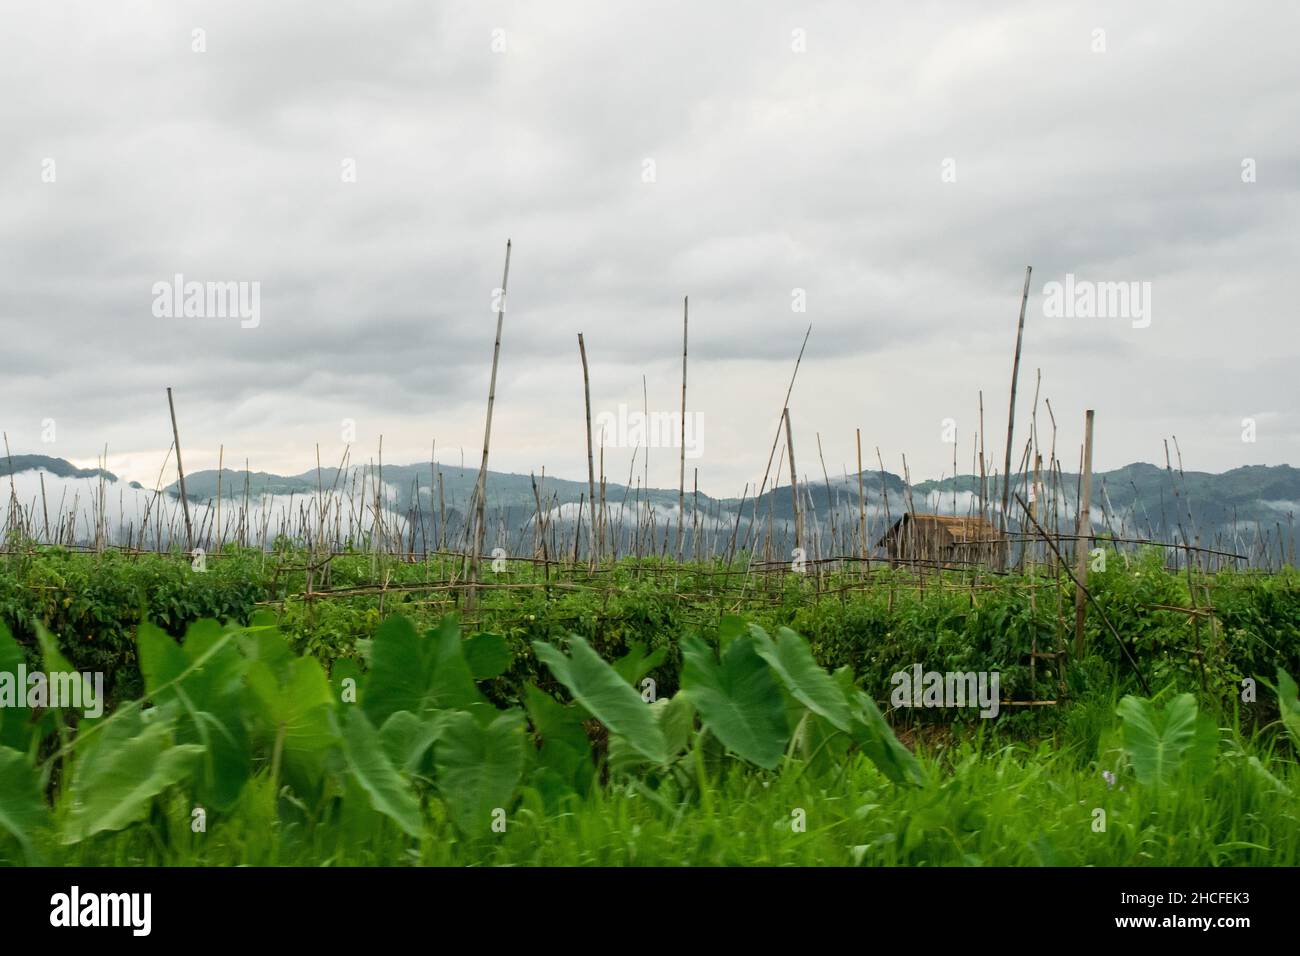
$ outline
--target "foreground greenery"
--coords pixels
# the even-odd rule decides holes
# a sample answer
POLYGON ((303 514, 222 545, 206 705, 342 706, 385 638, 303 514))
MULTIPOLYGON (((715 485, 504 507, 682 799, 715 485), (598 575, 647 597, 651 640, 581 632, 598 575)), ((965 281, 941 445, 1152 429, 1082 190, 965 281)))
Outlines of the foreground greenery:
MULTIPOLYGON (((338 657, 329 673, 313 655, 297 656, 268 615, 244 625, 194 624, 179 643, 158 627, 141 624, 136 635, 144 696, 93 722, 61 709, 0 708, 0 861, 66 864, 658 864, 1005 865, 1034 864, 1300 864, 1299 702, 1295 682, 1279 671, 1270 705, 1280 720, 1261 725, 1242 710, 1216 711, 1171 684, 1154 699, 1093 692, 1070 707, 1051 737, 1025 744, 979 720, 909 749, 899 741, 848 665, 827 671, 798 634, 723 616, 713 638, 682 636, 679 690, 657 697, 654 677, 669 655, 638 644, 611 663, 578 634, 530 648, 558 688, 554 695, 527 683, 518 702, 494 703, 485 692, 515 664, 510 641, 489 631, 462 636, 454 617, 424 631, 395 614, 380 625, 361 662, 338 657)), ((73 668, 50 633, 35 626, 41 666, 52 673, 73 668)), ((0 631, 0 671, 14 668, 27 651, 0 631)))

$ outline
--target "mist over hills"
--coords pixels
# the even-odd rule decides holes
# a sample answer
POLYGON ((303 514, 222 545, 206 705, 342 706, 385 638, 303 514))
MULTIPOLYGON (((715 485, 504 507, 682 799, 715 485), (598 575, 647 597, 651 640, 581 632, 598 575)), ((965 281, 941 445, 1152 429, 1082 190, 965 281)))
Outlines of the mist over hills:
MULTIPOLYGON (((1125 537, 1232 542, 1265 529, 1291 540, 1295 512, 1300 509, 1300 470, 1289 465, 1240 467, 1220 474, 1186 471, 1139 462, 1093 475, 1091 510, 1094 527, 1125 537)), ((328 467, 287 476, 258 471, 204 470, 186 476, 186 493, 194 504, 222 500, 305 499, 321 493, 380 503, 385 510, 414 521, 439 522, 449 529, 463 526, 477 478, 477 469, 424 463, 403 465, 328 467)), ((859 475, 805 476, 798 487, 805 521, 825 530, 833 519, 844 528, 865 508, 873 535, 905 511, 978 514, 982 478, 974 474, 908 484, 892 472, 863 471, 860 482, 863 501, 859 502, 859 475)), ((503 528, 517 529, 533 518, 539 508, 559 522, 575 520, 580 501, 587 509, 587 481, 488 471, 486 512, 503 528)), ((754 499, 752 487, 741 497, 716 497, 686 489, 687 522, 722 526, 793 522, 794 500, 787 480, 754 499)), ((604 505, 612 513, 655 511, 661 529, 676 523, 678 490, 605 482, 604 505)), ((16 455, 0 462, 0 476, 42 472, 59 480, 119 483, 111 472, 77 467, 63 459, 39 455, 16 455)), ((1080 483, 1078 474, 1042 475, 1040 517, 1047 521, 1045 505, 1055 504, 1059 521, 1073 520, 1080 483)), ((1001 498, 1001 477, 985 478, 991 510, 1001 498)), ((1012 490, 1029 499, 1023 474, 1013 477, 1012 490)), ((160 490, 171 498, 179 498, 178 482, 170 481, 160 490)), ((126 486, 152 494, 134 481, 126 486)))

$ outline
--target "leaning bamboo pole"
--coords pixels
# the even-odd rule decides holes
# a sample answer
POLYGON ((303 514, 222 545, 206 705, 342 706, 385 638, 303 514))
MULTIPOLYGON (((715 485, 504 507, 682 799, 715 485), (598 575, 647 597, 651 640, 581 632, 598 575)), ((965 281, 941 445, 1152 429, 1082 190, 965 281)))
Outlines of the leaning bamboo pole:
POLYGON ((186 553, 193 551, 193 535, 181 455, 178 430, 171 387, 167 387, 166 391, 174 437, 180 495, 183 509, 187 541, 186 553))
POLYGON ((589 568, 595 570, 597 558, 596 517, 596 495, 594 469, 592 423, 588 365, 583 334, 578 332, 578 342, 582 366, 586 415, 585 419, 587 450, 588 478, 588 499, 591 511, 589 525, 589 568))
POLYGON ((477 583, 479 557, 481 553, 485 528, 484 504, 492 419, 504 316, 505 312, 511 249, 511 242, 508 238, 506 247, 505 260, 500 296, 497 303, 497 318, 493 360, 490 379, 482 458, 475 489, 474 514, 474 534, 471 544, 472 549, 466 559, 466 569, 469 585, 466 597, 466 608, 472 610, 475 604, 475 587, 477 583))
POLYGON ((1012 446, 1014 426, 1017 384, 1021 355, 1025 317, 1031 277, 1032 267, 1027 265, 1020 309, 1011 382, 1003 480, 1001 528, 1004 533, 1008 530, 1008 518, 1012 446))

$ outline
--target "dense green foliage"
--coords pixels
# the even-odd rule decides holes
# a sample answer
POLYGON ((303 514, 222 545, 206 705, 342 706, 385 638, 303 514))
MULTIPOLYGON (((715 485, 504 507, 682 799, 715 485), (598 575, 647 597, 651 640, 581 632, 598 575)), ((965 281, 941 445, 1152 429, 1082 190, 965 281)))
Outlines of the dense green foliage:
MULTIPOLYGON (((890 674, 916 663, 933 670, 998 670, 1004 697, 1017 700, 1079 699, 1094 693, 1140 689, 1117 644, 1094 610, 1088 613, 1088 659, 1065 668, 1049 655, 1072 643, 1073 584, 1044 574, 981 577, 976 584, 962 575, 929 576, 922 590, 904 573, 875 568, 866 586, 852 570, 815 579, 793 574, 771 579, 715 567, 624 563, 587 577, 581 571, 550 580, 526 565, 486 579, 532 587, 479 591, 479 608, 466 623, 504 637, 512 659, 508 669, 485 685, 485 694, 498 705, 518 701, 530 681, 554 692, 558 686, 533 653, 533 644, 579 634, 606 660, 622 656, 638 644, 663 656, 655 671, 660 695, 674 694, 681 678, 683 636, 695 632, 716 641, 720 622, 735 607, 768 629, 787 625, 806 637, 823 667, 849 666, 857 680, 881 701, 888 691, 890 674)), ((0 619, 33 654, 35 619, 60 638, 62 650, 79 669, 105 671, 114 697, 128 699, 140 694, 135 631, 144 618, 178 638, 191 622, 206 617, 245 623, 263 602, 294 650, 313 655, 327 667, 341 657, 361 662, 383 616, 397 610, 424 627, 459 609, 460 589, 417 590, 461 571, 459 561, 399 562, 369 554, 340 555, 312 577, 312 589, 326 595, 306 601, 308 558, 291 550, 269 555, 233 549, 208 559, 206 573, 196 573, 185 556, 84 555, 49 548, 0 559, 0 619), (381 595, 370 583, 386 580, 389 588, 381 595)), ((1153 553, 1132 562, 1115 558, 1088 582, 1112 623, 1131 646, 1149 685, 1195 692, 1218 709, 1230 705, 1245 678, 1300 671, 1300 575, 1292 569, 1273 575, 1223 573, 1205 580, 1167 572, 1153 553), (1176 610, 1211 607, 1213 616, 1176 610)), ((1037 733, 1052 718, 1038 710, 999 717, 1037 733)))
MULTIPOLYGON (((1289 675, 1277 673, 1276 692, 1285 733, 1244 733, 1237 718, 1223 727, 1188 694, 1165 693, 1076 710, 1077 724, 1055 744, 993 744, 980 726, 948 745, 912 753, 898 741, 846 666, 831 674, 814 662, 807 642, 788 629, 769 631, 731 616, 721 620, 717 641, 686 637, 680 692, 656 699, 648 684, 662 657, 638 650, 609 664, 580 636, 532 647, 563 691, 555 697, 529 685, 522 706, 496 707, 482 689, 511 664, 505 642, 492 633, 462 636, 453 617, 424 632, 395 614, 377 630, 365 670, 341 658, 330 676, 312 656, 296 656, 266 616, 245 627, 198 621, 178 643, 153 625, 141 626, 137 642, 146 699, 121 703, 112 715, 89 721, 68 710, 0 710, 0 860, 90 864, 775 864, 1296 864, 1300 859, 1297 805, 1300 699, 1289 675)), ((51 673, 70 666, 40 628, 41 665, 51 673)), ((23 651, 0 631, 0 670, 12 667, 23 651)))

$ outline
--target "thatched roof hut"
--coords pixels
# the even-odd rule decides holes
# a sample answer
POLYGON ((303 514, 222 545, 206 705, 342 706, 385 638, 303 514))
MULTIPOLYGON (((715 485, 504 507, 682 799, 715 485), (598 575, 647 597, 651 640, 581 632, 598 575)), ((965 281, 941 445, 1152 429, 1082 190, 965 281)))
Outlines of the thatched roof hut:
POLYGON ((885 549, 891 562, 912 562, 956 566, 979 563, 992 565, 1001 562, 1006 550, 1006 538, 994 525, 984 518, 929 514, 915 514, 909 512, 900 517, 881 537, 876 546, 885 549))

